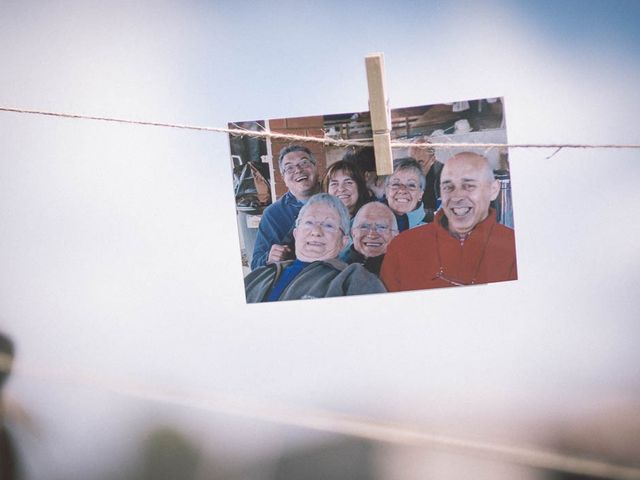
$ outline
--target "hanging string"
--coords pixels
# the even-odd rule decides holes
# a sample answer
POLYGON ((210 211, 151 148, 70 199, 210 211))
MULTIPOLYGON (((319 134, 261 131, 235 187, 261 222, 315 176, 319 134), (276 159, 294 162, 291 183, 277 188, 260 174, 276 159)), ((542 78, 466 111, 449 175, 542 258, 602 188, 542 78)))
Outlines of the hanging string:
MULTIPOLYGON (((94 372, 29 367, 21 362, 15 362, 12 369, 18 373, 47 380, 89 386, 128 397, 170 405, 185 407, 221 414, 236 416, 325 432, 356 437, 368 440, 399 445, 425 447, 464 455, 468 455, 525 466, 616 480, 640 480, 640 469, 534 449, 490 443, 434 434, 367 419, 314 409, 305 409, 222 393, 209 393, 201 396, 189 396, 164 388, 121 378, 117 379, 99 375, 94 372)), ((0 355, 0 371, 8 371, 11 366, 11 357, 0 355)))
MULTIPOLYGON (((225 133, 235 136, 242 136, 262 138, 269 138, 299 142, 310 142, 341 147, 356 146, 373 146, 372 137, 360 140, 349 140, 335 139, 331 137, 317 137, 278 133, 270 131, 259 131, 231 128, 200 126, 118 118, 48 111, 22 109, 7 107, 0 107, 0 111, 15 113, 57 117, 64 118, 109 122, 201 131, 221 133, 225 133)), ((499 143, 456 143, 450 142, 414 143, 391 141, 392 148, 418 148, 422 149, 433 148, 451 149, 456 148, 538 148, 542 149, 549 148, 557 149, 551 156, 563 149, 640 149, 640 144, 593 144, 523 143, 519 144, 499 143)))
MULTIPOLYGON (((617 480, 640 480, 640 469, 533 449, 474 441, 413 430, 399 426, 329 412, 305 410, 288 406, 269 405, 265 402, 221 394, 198 397, 189 397, 157 387, 126 381, 101 378, 94 373, 86 373, 28 368, 19 363, 13 365, 13 370, 23 374, 91 386, 129 397, 266 421, 394 444, 421 446, 450 451, 455 453, 478 456, 526 466, 617 480)), ((295 142, 310 142, 341 147, 374 145, 372 139, 354 140, 345 140, 328 137, 316 137, 232 128, 210 127, 87 115, 6 107, 0 107, 0 111, 15 113, 181 129, 229 134, 235 136, 270 138, 295 142)), ((461 148, 556 148, 550 158, 563 149, 640 149, 640 144, 531 144, 471 143, 422 143, 391 142, 392 148, 440 148, 444 149, 461 148)), ((12 368, 12 358, 0 353, 0 371, 9 372, 12 368)))

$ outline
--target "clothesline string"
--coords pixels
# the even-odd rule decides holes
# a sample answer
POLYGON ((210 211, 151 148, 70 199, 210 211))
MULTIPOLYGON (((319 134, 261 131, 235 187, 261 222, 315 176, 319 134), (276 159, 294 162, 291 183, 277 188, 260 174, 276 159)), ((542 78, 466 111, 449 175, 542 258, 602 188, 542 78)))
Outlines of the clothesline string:
POLYGON ((618 480, 640 480, 640 469, 529 448, 503 445, 482 441, 476 441, 424 432, 382 422, 331 412, 279 404, 218 392, 209 392, 205 395, 188 396, 170 389, 121 378, 112 378, 89 371, 30 366, 21 362, 13 363, 10 356, 0 354, 0 371, 10 371, 51 381, 89 386, 127 397, 221 414, 235 416, 342 435, 346 435, 373 441, 400 445, 424 447, 531 467, 618 480))
MULTIPOLYGON (((15 364, 13 370, 19 373, 87 385, 129 397, 255 419, 395 444, 422 446, 491 458, 516 464, 597 477, 624 480, 640 480, 640 469, 537 450, 467 440, 422 432, 334 413, 303 410, 297 408, 269 405, 261 401, 243 399, 222 394, 196 398, 168 392, 164 389, 129 381, 119 382, 102 378, 94 373, 78 373, 29 368, 21 364, 15 364)), ((27 109, 0 107, 3 112, 118 123, 230 134, 230 135, 316 143, 341 147, 360 147, 373 145, 372 139, 352 140, 335 139, 330 137, 314 137, 273 132, 179 124, 27 109)), ((572 144, 444 143, 414 143, 391 141, 392 148, 440 148, 444 149, 463 148, 555 148, 554 154, 563 149, 640 149, 640 144, 572 144)), ((12 363, 8 357, 0 355, 0 371, 9 371, 12 363)))
MULTIPOLYGON (((14 113, 37 115, 63 118, 98 121, 191 130, 229 134, 235 136, 261 138, 269 138, 299 142, 309 142, 342 147, 352 147, 373 146, 372 137, 360 140, 350 140, 336 139, 329 137, 318 137, 287 134, 269 131, 259 131, 231 128, 202 126, 118 118, 49 111, 23 109, 8 107, 0 107, 0 111, 14 113)), ((553 148, 558 150, 565 149, 640 149, 640 144, 586 144, 564 143, 467 143, 446 142, 416 143, 391 141, 392 148, 418 148, 422 149, 433 148, 451 149, 456 148, 553 148)))

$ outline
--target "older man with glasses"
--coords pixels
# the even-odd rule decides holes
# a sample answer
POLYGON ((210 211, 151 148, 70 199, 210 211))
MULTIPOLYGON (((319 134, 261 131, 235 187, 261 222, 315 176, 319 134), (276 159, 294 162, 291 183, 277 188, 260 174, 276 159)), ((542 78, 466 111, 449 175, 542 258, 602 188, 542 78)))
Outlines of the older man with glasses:
POLYGON ((282 197, 265 209, 260 222, 251 261, 252 270, 268 264, 293 258, 292 246, 293 242, 292 232, 295 221, 303 205, 311 196, 320 191, 320 187, 316 162, 312 153, 308 148, 298 145, 291 145, 282 149, 279 155, 279 168, 288 190, 282 197))
POLYGON ((348 264, 357 263, 361 264, 368 270, 376 275, 379 275, 381 265, 390 242, 398 234, 397 221, 389 207, 379 202, 372 202, 362 206, 358 211, 354 219, 351 231, 353 242, 349 249, 340 256, 348 264))
POLYGON ((513 229, 497 223, 495 211, 490 205, 500 192, 499 183, 494 177, 490 164, 484 156, 467 151, 453 156, 445 164, 441 173, 440 186, 442 198, 442 207, 436 214, 434 222, 404 232, 391 242, 381 268, 381 278, 389 291, 396 291, 467 285, 512 280, 517 279, 515 241, 513 229))
POLYGON ((295 241, 295 260, 279 261, 252 271, 245 279, 245 288, 247 303, 268 302, 272 301, 342 296, 386 292, 385 288, 378 278, 359 264, 348 265, 336 257, 348 242, 348 234, 350 221, 347 209, 337 197, 324 193, 320 193, 310 198, 302 208, 296 221, 293 233, 295 241))

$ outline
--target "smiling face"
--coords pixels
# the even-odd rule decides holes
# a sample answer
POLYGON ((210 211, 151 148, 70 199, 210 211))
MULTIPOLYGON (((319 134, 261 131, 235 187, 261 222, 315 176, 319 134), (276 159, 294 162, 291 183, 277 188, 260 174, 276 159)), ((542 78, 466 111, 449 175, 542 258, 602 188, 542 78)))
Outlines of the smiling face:
POLYGON ((389 178, 385 190, 388 204, 394 213, 401 215, 410 212, 415 209, 422 197, 424 192, 420 184, 420 175, 413 169, 404 169, 394 172, 389 178))
POLYGON ((298 225, 293 231, 296 255, 299 260, 307 262, 336 258, 348 241, 348 237, 341 229, 341 216, 335 208, 325 203, 314 203, 305 210, 302 216, 298 218, 298 225))
POLYGON ((488 216, 490 202, 496 198, 500 189, 499 182, 493 179, 491 168, 486 158, 477 154, 466 152, 451 157, 446 163, 441 174, 441 187, 442 207, 447 218, 449 231, 455 235, 463 235, 469 233, 474 227, 488 216))
POLYGON ((343 170, 337 170, 332 175, 328 183, 328 193, 338 197, 347 208, 352 216, 355 213, 354 210, 359 198, 356 181, 343 170))
POLYGON ((381 203, 373 202, 365 205, 360 209, 356 217, 351 231, 355 250, 366 257, 376 257, 385 253, 390 242, 398 233, 397 229, 394 225, 394 218, 393 213, 388 207, 381 203))
POLYGON ((308 154, 303 151, 294 151, 285 155, 282 160, 282 174, 285 184, 291 193, 299 200, 305 200, 318 191, 319 187, 318 182, 318 174, 316 165, 312 162, 308 154))

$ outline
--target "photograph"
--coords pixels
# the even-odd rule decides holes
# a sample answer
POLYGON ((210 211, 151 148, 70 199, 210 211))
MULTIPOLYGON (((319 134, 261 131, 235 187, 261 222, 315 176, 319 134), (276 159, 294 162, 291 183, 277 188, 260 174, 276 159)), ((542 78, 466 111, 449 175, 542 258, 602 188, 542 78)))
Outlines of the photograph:
POLYGON ((640 212, 640 0, 312 2, 0 0, 0 426, 0 480, 640 480, 640 224, 633 212, 640 212))
POLYGON ((394 109, 390 110, 392 143, 405 144, 393 148, 393 174, 377 176, 369 112, 361 112, 228 123, 229 128, 248 132, 229 135, 231 162, 246 301, 250 303, 357 295, 492 283, 517 279, 516 253, 510 171, 506 147, 463 147, 459 144, 507 144, 504 98, 490 98, 394 109), (338 146, 327 139, 343 141, 346 146, 338 146))

